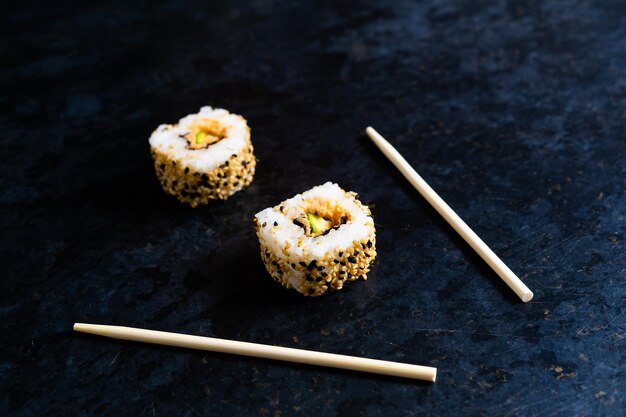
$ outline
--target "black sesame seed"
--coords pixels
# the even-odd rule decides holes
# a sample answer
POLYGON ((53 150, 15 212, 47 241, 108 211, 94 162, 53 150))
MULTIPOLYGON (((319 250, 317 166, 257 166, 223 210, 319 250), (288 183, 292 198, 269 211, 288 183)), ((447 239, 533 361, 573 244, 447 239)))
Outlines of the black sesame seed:
POLYGON ((278 226, 278 222, 276 220, 274 223, 274 226, 278 226))
POLYGON ((308 270, 310 271, 315 268, 317 267, 317 262, 316 260, 312 260, 307 267, 308 270))
POLYGON ((295 263, 291 263, 291 266, 294 270, 296 267, 295 263))
POLYGON ((266 227, 267 223, 268 222, 264 222, 262 225, 262 227, 266 227))
POLYGON ((343 255, 343 251, 341 252, 339 252, 338 255, 340 257, 344 256, 343 255))
POLYGON ((353 264, 357 263, 357 261, 355 257, 353 256, 349 256, 348 258, 348 262, 353 263, 353 264))
POLYGON ((199 172, 194 172, 193 176, 197 177, 201 174, 199 172))
POLYGON ((317 282, 321 282, 322 281, 322 277, 321 276, 317 276, 319 277, 316 277, 315 281, 317 282))
POLYGON ((368 239, 367 246, 369 248, 373 247, 372 246, 372 242, 369 240, 368 239))
POLYGON ((321 274, 322 277, 326 277, 328 274, 324 271, 322 271, 321 274))
POLYGON ((347 277, 350 278, 352 278, 352 274, 351 273, 347 273, 347 277))
POLYGON ((360 245, 361 243, 362 249, 364 249, 366 248, 366 245, 365 244, 361 242, 360 245))
POLYGON ((323 270, 326 268, 323 266, 318 266, 318 270, 322 271, 323 270))
POLYGON ((238 180, 237 182, 236 180, 233 184, 234 187, 237 187, 239 184, 238 180))
POLYGON ((341 270, 337 272, 339 273, 337 274, 344 275, 346 272, 342 270, 341 270))
POLYGON ((354 256, 357 256, 359 252, 360 251, 356 250, 354 252, 354 256))
POLYGON ((338 259, 334 259, 333 261, 336 265, 337 264, 340 262, 338 259))
POLYGON ((226 161, 224 164, 224 166, 227 166, 225 167, 229 166, 229 161, 226 161))
POLYGON ((208 179, 208 177, 206 173, 203 173, 201 176, 201 178, 203 181, 207 181, 208 179))
POLYGON ((308 266, 307 265, 304 261, 300 261, 299 264, 304 267, 308 266))
POLYGON ((232 158, 236 158, 237 156, 237 154, 232 154, 231 156, 232 158))
POLYGON ((187 166, 184 171, 185 174, 188 174, 189 173, 189 169, 187 166))
POLYGON ((162 171, 165 167, 165 164, 163 163, 161 165, 160 163, 160 168, 162 171))
POLYGON ((342 266, 346 266, 346 262, 342 261, 340 261, 340 263, 342 266))
POLYGON ((370 257, 371 255, 366 252, 364 252, 364 254, 366 257, 370 257))
POLYGON ((306 275, 306 281, 312 281, 315 279, 309 275, 306 275))
POLYGON ((272 264, 275 266, 277 266, 277 262, 274 260, 273 259, 272 264))

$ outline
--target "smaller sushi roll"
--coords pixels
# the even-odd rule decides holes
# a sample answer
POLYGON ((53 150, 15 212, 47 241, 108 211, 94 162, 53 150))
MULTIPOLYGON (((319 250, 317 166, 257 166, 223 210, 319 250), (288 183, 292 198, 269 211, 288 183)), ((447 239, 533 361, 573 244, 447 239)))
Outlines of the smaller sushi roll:
POLYGON ((340 290, 347 283, 361 278, 365 280, 376 255, 376 240, 374 223, 369 208, 361 203, 354 192, 346 192, 336 184, 328 182, 286 200, 274 207, 265 209, 256 214, 254 219, 261 250, 261 256, 267 270, 273 279, 288 289, 293 289, 306 296, 318 296, 330 291, 340 290))
POLYGON ((215 109, 207 106, 201 108, 198 113, 189 115, 183 118, 175 125, 161 124, 152 134, 149 140, 157 176, 165 192, 174 196, 180 201, 195 207, 216 199, 226 199, 252 182, 255 171, 256 162, 250 137, 250 130, 245 119, 238 115, 232 114, 223 109, 215 109))

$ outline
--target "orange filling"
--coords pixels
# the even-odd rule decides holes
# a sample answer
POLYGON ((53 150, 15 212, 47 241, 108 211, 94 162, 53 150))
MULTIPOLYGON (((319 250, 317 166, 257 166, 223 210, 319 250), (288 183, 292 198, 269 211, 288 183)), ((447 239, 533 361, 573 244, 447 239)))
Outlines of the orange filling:
POLYGON ((305 199, 303 212, 294 221, 294 223, 304 228, 306 236, 316 236, 323 235, 332 229, 337 228, 351 220, 350 213, 347 212, 340 206, 336 202, 321 198, 305 199))
POLYGON ((205 148, 224 139, 227 135, 227 127, 222 125, 218 120, 207 118, 196 120, 190 127, 189 131, 185 137, 188 142, 189 149, 200 149, 205 148))

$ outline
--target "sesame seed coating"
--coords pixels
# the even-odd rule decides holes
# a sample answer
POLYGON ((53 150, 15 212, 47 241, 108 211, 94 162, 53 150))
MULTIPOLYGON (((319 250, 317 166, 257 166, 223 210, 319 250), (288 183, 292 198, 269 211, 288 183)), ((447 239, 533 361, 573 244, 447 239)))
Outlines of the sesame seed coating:
MULTIPOLYGON (((355 257, 354 263, 346 263, 347 256, 339 257, 337 250, 327 254, 322 258, 315 260, 318 267, 312 268, 308 265, 303 267, 301 263, 291 262, 272 253, 261 243, 261 256, 267 270, 273 279, 286 288, 294 288, 289 279, 289 275, 293 275, 294 271, 300 275, 298 279, 299 292, 306 296, 319 296, 330 291, 336 291, 342 289, 346 282, 355 281, 360 278, 365 280, 376 255, 374 231, 368 238, 372 242, 372 246, 355 257), (345 267, 340 266, 337 261, 345 263, 345 267), (325 267, 321 271, 319 267, 325 267)), ((367 242, 367 239, 363 241, 354 241, 355 246, 367 242)))
POLYGON ((250 185, 253 180, 256 164, 256 160, 253 153, 253 148, 250 138, 250 129, 247 128, 246 146, 236 154, 232 154, 229 160, 205 172, 198 172, 185 165, 185 161, 172 152, 165 153, 153 148, 152 153, 157 176, 165 192, 174 196, 180 201, 194 207, 218 199, 224 200, 236 192, 250 185))

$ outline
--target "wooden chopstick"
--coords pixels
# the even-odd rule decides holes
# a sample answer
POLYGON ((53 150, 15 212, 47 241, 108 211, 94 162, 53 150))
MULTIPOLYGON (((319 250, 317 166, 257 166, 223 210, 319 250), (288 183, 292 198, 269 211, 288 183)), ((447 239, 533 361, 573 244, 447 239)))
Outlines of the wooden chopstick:
POLYGON ((335 354, 252 343, 198 336, 128 327, 79 323, 74 323, 74 331, 99 335, 112 338, 211 351, 278 360, 330 367, 430 381, 435 382, 438 369, 431 367, 335 354))
POLYGON ((519 297, 524 302, 529 302, 533 297, 533 293, 503 262, 458 215, 452 209, 426 182, 411 166, 393 146, 388 142, 372 127, 366 127, 366 133, 370 138, 383 153, 396 167, 413 186, 429 203, 479 255, 519 297))

